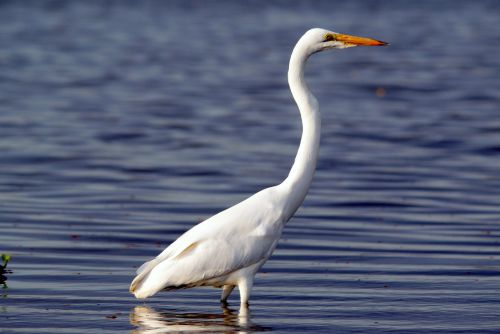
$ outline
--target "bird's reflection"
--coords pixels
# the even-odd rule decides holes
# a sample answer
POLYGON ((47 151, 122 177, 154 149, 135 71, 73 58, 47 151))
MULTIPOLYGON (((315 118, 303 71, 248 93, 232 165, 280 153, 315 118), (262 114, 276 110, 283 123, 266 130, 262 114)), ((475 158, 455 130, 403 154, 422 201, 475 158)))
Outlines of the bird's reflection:
POLYGON ((253 324, 250 318, 250 311, 246 308, 236 312, 223 305, 221 313, 177 313, 170 311, 158 312, 151 308, 146 306, 136 306, 132 311, 130 315, 130 323, 137 327, 133 333, 142 333, 146 334, 159 333, 179 333, 186 332, 209 333, 249 333, 269 330, 270 329, 253 324))

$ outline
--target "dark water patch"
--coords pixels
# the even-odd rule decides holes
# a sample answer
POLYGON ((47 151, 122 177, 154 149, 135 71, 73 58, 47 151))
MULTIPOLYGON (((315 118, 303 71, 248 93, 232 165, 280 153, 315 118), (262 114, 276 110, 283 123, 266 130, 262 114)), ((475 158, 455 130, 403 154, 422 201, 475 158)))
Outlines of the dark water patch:
POLYGON ((474 149, 475 153, 476 153, 480 155, 491 155, 495 156, 499 154, 500 154, 500 145, 496 146, 490 146, 478 148, 475 151, 474 149))
POLYGON ((99 136, 99 140, 100 140, 107 143, 117 142, 121 142, 125 141, 127 142, 143 138, 145 135, 142 133, 136 133, 130 132, 126 133, 124 132, 122 133, 108 133, 100 135, 99 136))

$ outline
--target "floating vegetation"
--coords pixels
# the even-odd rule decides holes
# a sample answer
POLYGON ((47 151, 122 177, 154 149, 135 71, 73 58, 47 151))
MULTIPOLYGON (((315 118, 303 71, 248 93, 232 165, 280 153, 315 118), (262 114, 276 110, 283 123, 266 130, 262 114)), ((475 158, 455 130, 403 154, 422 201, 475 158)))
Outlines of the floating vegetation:
POLYGON ((8 254, 2 254, 1 257, 3 265, 0 267, 3 273, 4 272, 5 272, 7 265, 11 258, 12 257, 8 254))
POLYGON ((7 278, 4 274, 5 274, 8 272, 6 268, 7 268, 7 264, 8 264, 11 258, 12 257, 8 254, 3 254, 1 255, 2 265, 0 265, 0 285, 3 285, 3 288, 7 288, 7 286, 6 282, 7 278))

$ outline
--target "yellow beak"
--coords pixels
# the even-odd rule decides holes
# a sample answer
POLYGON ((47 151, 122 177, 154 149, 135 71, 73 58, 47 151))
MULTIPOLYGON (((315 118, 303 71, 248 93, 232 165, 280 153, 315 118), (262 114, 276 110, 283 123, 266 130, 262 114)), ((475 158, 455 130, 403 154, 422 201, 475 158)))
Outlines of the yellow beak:
POLYGON ((360 46, 381 46, 388 45, 389 43, 369 38, 355 36, 343 34, 335 34, 334 37, 335 40, 343 42, 348 44, 360 46))

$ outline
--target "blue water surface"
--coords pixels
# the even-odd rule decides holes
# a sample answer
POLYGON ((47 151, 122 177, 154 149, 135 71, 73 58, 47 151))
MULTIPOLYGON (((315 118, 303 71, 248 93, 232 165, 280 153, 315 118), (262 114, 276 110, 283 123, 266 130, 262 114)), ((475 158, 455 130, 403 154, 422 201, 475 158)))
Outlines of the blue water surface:
POLYGON ((257 1, 237 2, 152 1, 0 1, 0 252, 13 256, 0 295, 0 333, 165 333, 169 332, 382 333, 500 333, 500 28, 500 4, 496 1, 257 1), (297 39, 311 27, 323 27, 340 32, 380 39, 392 43, 386 48, 359 48, 327 52, 311 57, 306 77, 322 108, 323 134, 317 173, 306 202, 286 227, 276 252, 256 277, 250 314, 239 318, 237 292, 232 297, 228 308, 220 308, 218 289, 206 288, 161 293, 146 302, 136 301, 127 289, 138 265, 156 254, 194 224, 268 186, 279 183, 286 176, 294 158, 301 133, 300 119, 286 82, 289 55, 297 39))

